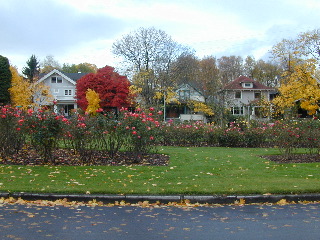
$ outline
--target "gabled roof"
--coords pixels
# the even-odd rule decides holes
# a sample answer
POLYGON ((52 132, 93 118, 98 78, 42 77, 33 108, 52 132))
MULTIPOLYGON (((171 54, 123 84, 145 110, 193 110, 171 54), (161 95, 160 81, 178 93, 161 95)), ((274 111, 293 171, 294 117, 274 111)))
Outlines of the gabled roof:
POLYGON ((36 82, 39 83, 43 81, 52 75, 56 74, 57 75, 62 76, 62 77, 75 85, 77 80, 84 76, 85 75, 89 74, 87 73, 65 73, 56 69, 53 70, 46 74, 43 73, 39 75, 39 80, 36 82))
POLYGON ((183 83, 181 84, 177 87, 177 91, 179 91, 179 90, 184 88, 191 89, 192 89, 202 95, 203 95, 201 91, 199 90, 194 86, 190 83, 183 83))
POLYGON ((260 83, 249 78, 244 76, 240 76, 240 77, 236 79, 228 84, 222 89, 227 90, 263 90, 274 90, 274 88, 266 86, 260 83), (243 83, 252 83, 253 85, 253 87, 251 88, 244 88, 242 84, 243 83))

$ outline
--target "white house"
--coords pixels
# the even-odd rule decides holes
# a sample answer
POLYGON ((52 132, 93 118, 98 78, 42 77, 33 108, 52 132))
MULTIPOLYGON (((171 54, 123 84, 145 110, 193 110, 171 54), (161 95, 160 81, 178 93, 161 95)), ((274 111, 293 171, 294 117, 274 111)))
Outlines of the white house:
POLYGON ((205 102, 205 98, 203 94, 201 92, 191 85, 187 83, 184 84, 182 84, 176 89, 176 93, 179 104, 168 104, 166 108, 166 120, 171 120, 169 119, 184 121, 200 121, 207 122, 206 117, 202 114, 200 113, 194 114, 188 106, 189 101, 205 102))
POLYGON ((276 93, 275 89, 264 85, 245 76, 240 76, 240 77, 231 82, 224 87, 219 93, 220 99, 225 105, 225 107, 230 109, 231 114, 241 116, 248 116, 252 119, 264 117, 260 115, 261 111, 258 110, 262 108, 258 104, 259 100, 263 99, 269 101, 275 97, 276 93))
POLYGON ((65 73, 56 69, 55 69, 50 72, 46 74, 41 74, 39 79, 36 83, 43 83, 50 88, 51 94, 54 98, 54 105, 54 111, 63 115, 68 116, 73 109, 77 109, 77 103, 75 97, 76 85, 76 81, 88 73, 65 73))

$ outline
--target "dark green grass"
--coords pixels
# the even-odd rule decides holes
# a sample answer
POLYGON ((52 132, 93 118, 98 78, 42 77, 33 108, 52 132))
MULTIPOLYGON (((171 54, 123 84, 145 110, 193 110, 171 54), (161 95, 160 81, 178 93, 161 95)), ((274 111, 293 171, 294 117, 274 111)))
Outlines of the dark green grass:
POLYGON ((188 148, 184 147, 161 147, 159 153, 170 154, 170 166, 50 166, 16 166, 0 165, 0 192, 29 192, 52 193, 63 193, 120 194, 188 194, 192 195, 199 194, 207 195, 222 194, 261 194, 270 193, 274 194, 295 193, 305 193, 320 192, 320 176, 319 171, 320 163, 278 164, 259 157, 268 154, 278 154, 278 150, 274 149, 215 148, 207 147, 188 148))

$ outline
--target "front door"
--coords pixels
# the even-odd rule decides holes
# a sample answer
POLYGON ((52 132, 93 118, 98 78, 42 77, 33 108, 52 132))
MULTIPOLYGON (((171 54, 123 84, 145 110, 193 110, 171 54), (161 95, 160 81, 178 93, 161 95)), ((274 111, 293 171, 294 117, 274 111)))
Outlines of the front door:
POLYGON ((66 116, 70 116, 71 112, 74 108, 74 105, 72 104, 68 104, 70 105, 65 105, 64 108, 64 115, 66 116))

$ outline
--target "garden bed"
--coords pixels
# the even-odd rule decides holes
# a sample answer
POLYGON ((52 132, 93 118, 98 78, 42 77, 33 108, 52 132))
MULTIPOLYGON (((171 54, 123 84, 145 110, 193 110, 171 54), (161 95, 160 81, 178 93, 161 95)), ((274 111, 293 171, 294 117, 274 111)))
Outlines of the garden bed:
POLYGON ((281 163, 305 163, 320 162, 320 155, 316 154, 293 154, 288 157, 283 155, 270 155, 260 156, 274 162, 281 163))
POLYGON ((46 163, 44 160, 35 149, 24 149, 15 154, 7 159, 0 160, 0 164, 21 165, 53 165, 57 166, 61 165, 74 166, 89 165, 100 166, 104 166, 111 165, 109 166, 138 165, 165 166, 168 165, 169 157, 168 155, 152 153, 143 154, 138 156, 130 152, 118 152, 112 157, 105 153, 105 151, 94 150, 88 151, 85 155, 87 159, 81 159, 79 154, 75 154, 72 150, 66 149, 57 149, 53 151, 53 161, 46 163))

